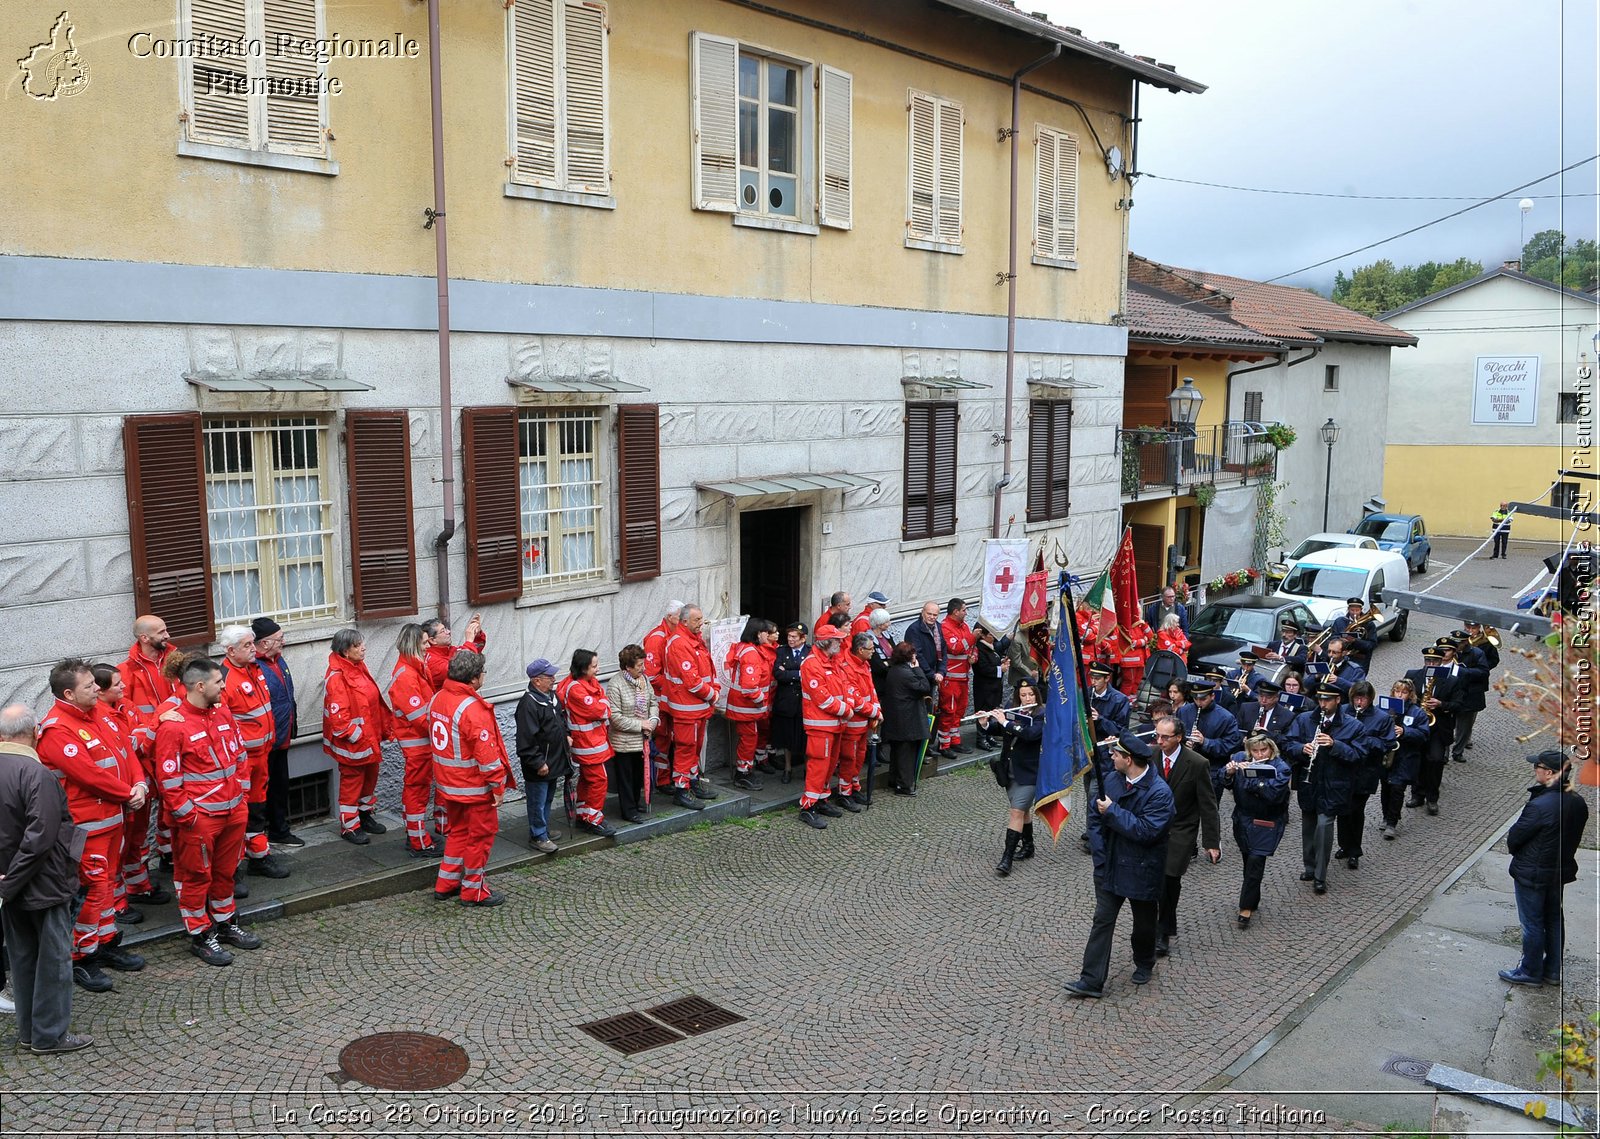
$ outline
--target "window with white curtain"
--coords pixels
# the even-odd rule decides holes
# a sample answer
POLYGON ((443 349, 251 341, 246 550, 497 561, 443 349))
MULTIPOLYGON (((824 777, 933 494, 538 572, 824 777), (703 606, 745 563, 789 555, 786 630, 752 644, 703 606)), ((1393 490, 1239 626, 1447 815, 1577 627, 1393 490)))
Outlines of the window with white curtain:
POLYGON ((542 408, 522 410, 519 425, 519 460, 524 580, 529 587, 605 576, 604 501, 599 450, 603 417, 599 408, 542 408))
POLYGON ((203 427, 209 547, 216 621, 219 626, 267 615, 283 623, 336 615, 338 608, 334 574, 332 491, 328 474, 329 425, 311 416, 205 420, 203 427))

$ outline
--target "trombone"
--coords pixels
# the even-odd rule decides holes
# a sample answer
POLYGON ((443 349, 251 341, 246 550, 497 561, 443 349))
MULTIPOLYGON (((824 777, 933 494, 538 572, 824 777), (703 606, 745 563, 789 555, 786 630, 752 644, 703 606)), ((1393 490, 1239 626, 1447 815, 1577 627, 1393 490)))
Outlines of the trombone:
POLYGON ((1501 646, 1501 640, 1497 629, 1490 626, 1484 626, 1479 632, 1468 638, 1468 644, 1478 648, 1487 643, 1497 649, 1501 646))

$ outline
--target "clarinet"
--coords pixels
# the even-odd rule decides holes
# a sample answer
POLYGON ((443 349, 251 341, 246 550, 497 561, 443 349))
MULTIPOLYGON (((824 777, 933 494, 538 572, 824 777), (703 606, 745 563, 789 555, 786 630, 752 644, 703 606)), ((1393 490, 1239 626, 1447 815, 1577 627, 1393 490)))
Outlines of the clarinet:
MULTIPOLYGON (((1307 762, 1303 778, 1308 785, 1311 781, 1315 763, 1320 747, 1314 743, 1305 747, 1305 754, 1307 758, 1307 762)), ((1333 717, 1324 715, 1319 719, 1318 728, 1318 733, 1326 733, 1333 723, 1333 717)))

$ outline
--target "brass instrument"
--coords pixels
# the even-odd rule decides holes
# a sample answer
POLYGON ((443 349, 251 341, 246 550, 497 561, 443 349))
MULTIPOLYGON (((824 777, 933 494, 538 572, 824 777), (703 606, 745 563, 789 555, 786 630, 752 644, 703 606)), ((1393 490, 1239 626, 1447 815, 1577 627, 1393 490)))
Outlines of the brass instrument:
MULTIPOLYGON (((1386 770, 1392 768, 1401 747, 1401 740, 1392 734, 1388 738, 1386 749, 1386 754, 1383 765, 1386 770)), ((1399 727, 1404 713, 1390 713, 1392 727, 1399 727)))
POLYGON ((1374 604, 1348 625, 1346 632, 1353 635, 1361 626, 1376 623, 1383 615, 1380 607, 1374 604))
POLYGON ((1436 668, 1428 669, 1423 691, 1421 697, 1422 705, 1430 727, 1434 726, 1436 722, 1436 717, 1433 711, 1427 707, 1426 701, 1433 698, 1436 678, 1436 668))
POLYGON ((1306 644, 1307 659, 1309 660, 1320 654, 1325 644, 1332 636, 1331 622, 1324 630, 1306 644))
POLYGON ((1468 643, 1475 647, 1480 647, 1486 643, 1498 649, 1501 643, 1497 628, 1486 626, 1480 632, 1468 638, 1468 643))

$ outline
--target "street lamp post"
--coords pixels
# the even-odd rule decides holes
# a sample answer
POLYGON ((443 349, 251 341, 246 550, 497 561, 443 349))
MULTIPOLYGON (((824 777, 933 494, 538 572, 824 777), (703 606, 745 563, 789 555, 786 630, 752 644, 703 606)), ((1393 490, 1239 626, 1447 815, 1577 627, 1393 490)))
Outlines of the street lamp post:
POLYGON ((1193 377, 1184 377, 1181 385, 1173 390, 1166 398, 1169 408, 1169 420, 1177 430, 1179 438, 1169 442, 1169 471, 1175 492, 1181 484, 1183 451, 1187 447, 1192 456, 1195 431, 1194 427, 1204 395, 1195 388, 1193 377))
POLYGON ((1331 468, 1333 447, 1338 437, 1340 428, 1330 416, 1320 430, 1322 441, 1327 445, 1327 463, 1325 481, 1323 531, 1327 531, 1329 523, 1329 510, 1331 491, 1331 468))

